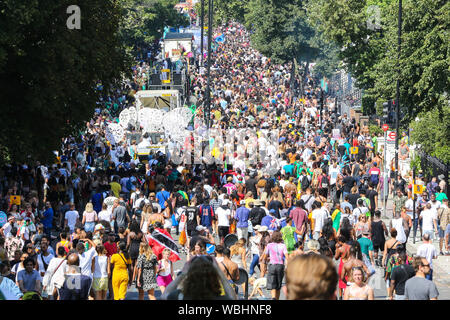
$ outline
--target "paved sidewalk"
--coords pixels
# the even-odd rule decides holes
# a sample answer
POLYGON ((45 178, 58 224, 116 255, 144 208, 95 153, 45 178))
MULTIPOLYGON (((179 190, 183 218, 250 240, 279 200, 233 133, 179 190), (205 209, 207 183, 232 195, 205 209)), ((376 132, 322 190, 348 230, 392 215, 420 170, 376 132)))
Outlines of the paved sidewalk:
MULTIPOLYGON (((433 260, 433 280, 438 284, 445 286, 450 287, 450 256, 445 256, 439 255, 440 250, 439 247, 439 239, 438 237, 432 242, 438 253, 437 259, 433 260)), ((420 231, 418 228, 416 236, 416 241, 417 242, 413 243, 413 230, 411 230, 410 236, 407 242, 406 247, 408 255, 415 255, 419 246, 423 244, 423 240, 418 238, 420 238, 420 231)), ((387 227, 389 227, 389 223, 392 217, 392 200, 388 198, 387 205, 387 218, 382 214, 382 219, 385 223, 387 227)), ((442 250, 445 251, 445 244, 442 250)), ((381 204, 381 201, 378 202, 381 204)), ((382 208, 382 206, 379 207, 382 208)))

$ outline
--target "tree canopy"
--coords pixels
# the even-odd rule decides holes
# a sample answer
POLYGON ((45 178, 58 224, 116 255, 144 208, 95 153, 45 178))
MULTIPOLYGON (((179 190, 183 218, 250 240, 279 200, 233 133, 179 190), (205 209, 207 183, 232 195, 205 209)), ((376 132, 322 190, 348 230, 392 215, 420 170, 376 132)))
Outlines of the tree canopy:
POLYGON ((146 45, 161 36, 165 25, 176 26, 187 25, 189 21, 174 9, 175 0, 78 0, 77 5, 80 9, 80 29, 69 29, 66 22, 71 16, 66 9, 74 3, 68 0, 5 0, 0 3, 0 80, 2 85, 0 93, 2 124, 0 128, 0 162, 24 161, 30 158, 49 162, 53 157, 52 150, 59 150, 61 138, 71 135, 77 135, 92 115, 97 102, 102 94, 118 87, 124 76, 131 76, 132 56, 128 53, 146 45), (103 87, 103 92, 96 89, 100 82, 103 87))
POLYGON ((74 2, 66 0, 5 0, 0 3, 0 79, 2 86, 0 93, 0 110, 3 120, 0 129, 0 147, 3 161, 22 161, 27 159, 29 155, 36 159, 47 160, 52 157, 51 151, 59 149, 61 138, 77 132, 90 117, 101 93, 95 89, 100 81, 106 90, 115 85, 127 69, 128 64, 123 46, 118 36, 118 26, 121 19, 121 9, 116 0, 81 0, 77 3, 81 11, 81 29, 69 29, 65 23, 70 16, 65 10, 74 2))
POLYGON ((183 15, 179 14, 174 8, 175 4, 179 1, 173 0, 122 0, 123 18, 120 25, 120 34, 122 40, 130 52, 136 53, 140 50, 145 50, 154 41, 162 37, 165 26, 180 27, 185 27, 189 25, 189 19, 183 15))
POLYGON ((337 0, 333 1, 321 0, 311 0, 309 4, 312 18, 326 37, 336 43, 340 49, 339 56, 346 68, 357 80, 357 84, 373 101, 395 99, 396 81, 400 70, 400 90, 401 122, 406 127, 417 113, 435 108, 442 109, 446 99, 443 95, 449 84, 448 30, 450 21, 450 2, 443 0, 404 0, 402 14, 403 21, 400 59, 398 59, 397 35, 398 23, 398 1, 388 0, 337 0), (373 24, 368 23, 373 5, 379 11, 379 28, 373 28, 373 24))

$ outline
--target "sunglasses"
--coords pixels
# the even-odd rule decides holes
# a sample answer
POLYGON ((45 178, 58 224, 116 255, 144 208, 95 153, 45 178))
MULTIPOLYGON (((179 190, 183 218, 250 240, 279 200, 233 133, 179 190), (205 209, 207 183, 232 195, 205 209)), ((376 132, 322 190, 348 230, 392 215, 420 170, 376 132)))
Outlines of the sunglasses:
POLYGON ((425 267, 430 267, 430 264, 423 264, 420 266, 425 267))

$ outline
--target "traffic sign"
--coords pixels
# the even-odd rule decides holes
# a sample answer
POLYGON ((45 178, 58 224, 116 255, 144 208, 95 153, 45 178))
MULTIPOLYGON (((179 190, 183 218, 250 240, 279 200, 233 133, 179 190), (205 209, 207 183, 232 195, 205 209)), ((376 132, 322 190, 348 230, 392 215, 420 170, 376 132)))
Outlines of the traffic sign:
POLYGON ((358 147, 352 147, 350 148, 351 154, 358 154, 358 147))
POLYGON ((385 123, 382 127, 383 131, 385 131, 386 132, 389 128, 390 127, 386 124, 385 123))
POLYGON ((396 139, 396 132, 394 131, 387 131, 387 141, 395 141, 396 139))
POLYGON ((413 191, 414 189, 414 194, 422 194, 424 190, 425 189, 423 185, 414 185, 413 191))

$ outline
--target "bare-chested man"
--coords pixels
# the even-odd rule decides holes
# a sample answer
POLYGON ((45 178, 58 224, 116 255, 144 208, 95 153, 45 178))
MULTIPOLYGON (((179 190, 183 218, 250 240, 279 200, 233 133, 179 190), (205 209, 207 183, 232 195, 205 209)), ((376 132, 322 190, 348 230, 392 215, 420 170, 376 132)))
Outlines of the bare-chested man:
POLYGON ((215 250, 217 255, 216 259, 220 268, 228 280, 233 282, 239 280, 239 269, 237 263, 231 261, 230 256, 230 251, 228 248, 224 248, 223 246, 218 245, 215 250))
POLYGON ((357 250, 358 250, 356 246, 352 246, 349 251, 349 257, 346 263, 344 263, 342 272, 340 276, 340 279, 347 282, 347 286, 354 282, 352 278, 352 268, 357 267, 361 267, 364 271, 366 275, 366 284, 367 282, 370 274, 371 274, 367 267, 363 261, 357 258, 357 250))

